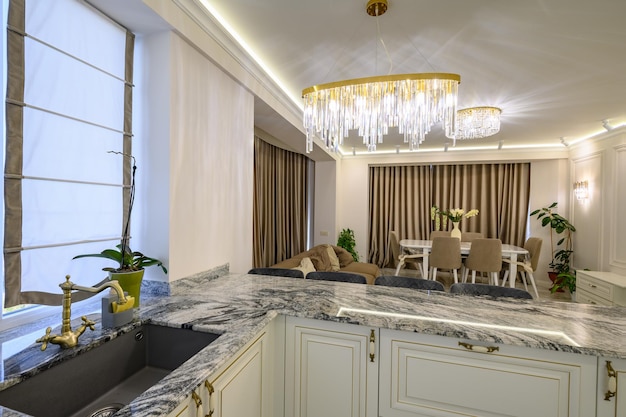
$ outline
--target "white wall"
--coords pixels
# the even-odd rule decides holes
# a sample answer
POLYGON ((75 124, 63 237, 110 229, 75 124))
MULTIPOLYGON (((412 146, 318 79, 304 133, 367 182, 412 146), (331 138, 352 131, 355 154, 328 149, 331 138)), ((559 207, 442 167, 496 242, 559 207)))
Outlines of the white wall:
MULTIPOLYGON (((149 65, 165 65, 166 69, 150 67, 150 89, 146 95, 147 105, 145 135, 142 139, 142 152, 149 154, 150 165, 142 173, 143 184, 138 192, 147 194, 149 205, 141 208, 141 217, 145 220, 139 234, 145 251, 155 255, 167 251, 170 282, 229 262, 232 272, 246 272, 252 265, 252 229, 254 102, 251 94, 218 68, 201 53, 173 32, 151 36, 146 42, 146 57, 149 65), (161 100, 168 100, 168 107, 161 100)), ((168 279, 152 267, 148 279, 168 279)))

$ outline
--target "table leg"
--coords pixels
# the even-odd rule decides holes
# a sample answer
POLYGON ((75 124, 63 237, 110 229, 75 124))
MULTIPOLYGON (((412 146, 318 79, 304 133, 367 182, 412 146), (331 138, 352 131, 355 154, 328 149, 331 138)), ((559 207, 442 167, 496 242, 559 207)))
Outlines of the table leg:
POLYGON ((424 274, 423 278, 428 279, 432 279, 430 278, 429 269, 429 249, 427 248, 423 248, 423 255, 424 253, 423 262, 423 266, 424 274))

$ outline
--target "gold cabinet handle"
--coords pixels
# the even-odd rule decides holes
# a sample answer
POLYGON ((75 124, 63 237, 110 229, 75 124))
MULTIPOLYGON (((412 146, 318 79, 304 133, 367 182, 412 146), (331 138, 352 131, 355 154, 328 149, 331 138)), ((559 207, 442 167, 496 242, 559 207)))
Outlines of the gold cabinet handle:
POLYGON ((214 413, 213 398, 214 388, 212 384, 207 380, 205 380, 204 385, 208 392, 209 396, 209 409, 208 414, 205 415, 205 417, 212 417, 214 413))
POLYGON ((471 351, 483 353, 490 353, 495 351, 499 351, 499 347, 495 346, 486 346, 474 345, 467 343, 462 342, 458 342, 458 345, 463 347, 471 351))
POLYGON ((375 335, 375 331, 376 330, 372 329, 370 334, 369 343, 369 353, 370 361, 374 363, 375 355, 375 348, 376 350, 375 342, 376 340, 375 335))
POLYGON ((194 389, 191 394, 194 401, 197 409, 201 407, 202 403, 202 402, 199 396, 194 389))
POLYGON ((617 373, 613 368, 610 361, 606 361, 607 375, 608 373, 607 393, 606 391, 604 400, 610 401, 610 398, 616 396, 617 384, 617 373))

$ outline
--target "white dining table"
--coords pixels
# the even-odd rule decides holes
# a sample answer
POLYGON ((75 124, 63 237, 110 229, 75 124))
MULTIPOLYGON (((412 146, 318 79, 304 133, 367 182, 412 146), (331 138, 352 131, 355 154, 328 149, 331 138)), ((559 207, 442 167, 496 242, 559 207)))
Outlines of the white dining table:
MULTIPOLYGON (((423 253, 423 271, 428 274, 429 268, 428 259, 432 246, 432 240, 416 240, 404 239, 400 241, 400 247, 404 252, 415 253, 423 253)), ((515 287, 515 279, 517 272, 517 265, 513 262, 517 262, 520 256, 524 257, 529 256, 529 252, 522 247, 502 243, 502 257, 510 259, 514 261, 509 264, 510 287, 515 287)), ((461 255, 468 255, 471 247, 471 242, 461 242, 461 255)))

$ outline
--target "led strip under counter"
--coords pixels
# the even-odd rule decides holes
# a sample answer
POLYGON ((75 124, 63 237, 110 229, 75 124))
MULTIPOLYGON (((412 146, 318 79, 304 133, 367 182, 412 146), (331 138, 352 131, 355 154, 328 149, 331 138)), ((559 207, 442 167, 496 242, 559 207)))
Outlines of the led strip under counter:
POLYGON ((544 336, 562 338, 566 344, 580 348, 580 345, 564 333, 560 331, 545 330, 511 326, 507 326, 475 322, 457 320, 422 316, 399 313, 393 313, 380 311, 368 310, 346 307, 340 307, 336 317, 349 317, 353 314, 360 314, 395 318, 422 321, 446 323, 463 326, 470 326, 525 333, 530 333, 544 336))

